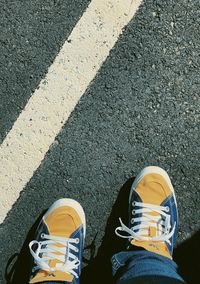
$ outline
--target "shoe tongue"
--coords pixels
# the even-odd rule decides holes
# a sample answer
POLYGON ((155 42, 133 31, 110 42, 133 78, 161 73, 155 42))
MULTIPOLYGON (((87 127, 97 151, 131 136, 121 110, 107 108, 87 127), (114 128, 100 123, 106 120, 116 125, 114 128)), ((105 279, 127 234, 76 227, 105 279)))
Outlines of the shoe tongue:
MULTIPOLYGON (((30 283, 34 283, 50 281, 55 281, 53 282, 61 281, 65 282, 67 284, 67 283, 71 283, 73 280, 74 276, 68 273, 66 273, 62 271, 54 270, 56 271, 49 271, 39 270, 35 276, 31 279, 30 283)), ((52 259, 54 260, 50 260, 48 264, 49 264, 50 267, 55 269, 55 268, 57 264, 61 264, 62 262, 56 259, 52 259)), ((55 242, 54 246, 61 247, 63 247, 63 245, 56 243, 55 242)), ((58 252, 53 253, 56 255, 62 255, 62 253, 58 252)), ((67 256, 67 251, 66 254, 67 256)))
MULTIPOLYGON (((150 225, 147 229, 148 232, 147 237, 156 237, 158 234, 158 228, 151 226, 150 225)), ((150 216, 155 217, 160 217, 161 219, 161 215, 159 213, 155 212, 151 212, 147 214, 150 216)), ((158 223, 152 220, 151 222, 153 225, 158 223)))
MULTIPOLYGON (((146 226, 141 229, 143 229, 147 232, 141 236, 147 237, 151 237, 150 238, 158 236, 158 228, 153 226, 155 224, 157 224, 157 222, 153 220, 150 220, 149 218, 150 223, 148 228, 148 226, 146 226), (151 225, 152 223, 152 227, 151 225)), ((159 213, 155 212, 150 212, 149 211, 148 216, 157 217, 161 217, 161 215, 159 213)), ((136 232, 138 233, 140 230, 140 229, 136 232)))
POLYGON ((29 283, 36 283, 50 281, 56 282, 59 281, 65 281, 66 283, 71 283, 73 280, 74 276, 67 273, 61 271, 57 271, 49 272, 42 270, 40 270, 36 275, 36 276, 31 279, 29 283))
MULTIPOLYGON (((166 243, 165 242, 157 241, 153 241, 139 240, 133 239, 131 242, 131 244, 138 247, 142 247, 147 250, 164 256, 170 258, 172 258, 170 254, 166 243)), ((143 229, 147 231, 147 233, 142 236, 147 237, 148 237, 152 238, 158 236, 158 230, 156 227, 150 226, 143 229)), ((160 214, 156 212, 152 212, 147 214, 155 217, 156 216, 160 216, 160 214)), ((151 222, 154 223, 153 219, 151 222)))

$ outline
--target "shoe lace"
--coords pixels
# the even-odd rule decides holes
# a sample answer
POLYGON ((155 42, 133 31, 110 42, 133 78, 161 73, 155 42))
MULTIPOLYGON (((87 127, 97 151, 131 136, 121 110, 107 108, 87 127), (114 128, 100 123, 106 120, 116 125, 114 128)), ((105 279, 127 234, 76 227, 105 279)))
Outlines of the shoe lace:
POLYGON ((133 201, 132 205, 138 207, 138 209, 132 209, 132 215, 141 214, 143 216, 130 219, 133 226, 129 228, 122 222, 121 218, 119 218, 121 226, 116 228, 115 232, 119 237, 139 240, 148 241, 160 241, 164 242, 165 241, 171 245, 170 239, 174 233, 176 226, 176 221, 174 224, 173 228, 171 228, 170 221, 170 214, 165 213, 170 211, 168 206, 159 206, 151 204, 133 201), (148 237, 150 227, 156 228, 156 237, 148 237), (159 213, 157 216, 153 216, 152 213, 153 212, 159 213), (121 234, 122 231, 128 234, 128 235, 121 234))
POLYGON ((37 266, 33 269, 36 270, 41 269, 47 271, 60 271, 71 274, 77 278, 78 278, 78 274, 74 270, 78 268, 80 264, 79 260, 71 251, 78 252, 78 248, 72 244, 79 244, 79 238, 74 239, 42 234, 41 236, 44 240, 39 242, 35 240, 31 241, 29 245, 30 252, 34 259, 37 266), (54 268, 49 266, 49 261, 57 260, 61 262, 57 263, 54 268), (37 245, 36 251, 33 250, 33 246, 37 245), (39 255, 42 254, 42 257, 39 255))

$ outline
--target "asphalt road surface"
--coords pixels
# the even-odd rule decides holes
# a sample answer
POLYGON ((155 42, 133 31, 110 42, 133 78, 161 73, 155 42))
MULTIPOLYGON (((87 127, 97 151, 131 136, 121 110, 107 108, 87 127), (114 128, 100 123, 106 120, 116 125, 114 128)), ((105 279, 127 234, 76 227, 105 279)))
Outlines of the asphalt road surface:
MULTIPOLYGON (((200 3, 196 0, 145 0, 133 18, 123 31, 109 55, 57 136, 39 167, 20 194, 20 196, 9 211, 6 218, 0 226, 0 283, 5 284, 5 268, 10 257, 20 251, 29 229, 40 213, 58 198, 69 197, 78 200, 85 209, 87 221, 87 230, 86 245, 90 244, 96 235, 96 252, 101 244, 107 221, 121 188, 126 181, 137 174, 144 166, 157 165, 168 171, 176 192, 180 218, 180 227, 177 244, 186 240, 199 230, 200 203, 200 165, 200 145, 199 141, 200 127, 200 3)), ((90 2, 85 0, 50 0, 10 1, 0 0, 0 143, 4 140, 32 94, 37 88, 52 63, 90 2)))

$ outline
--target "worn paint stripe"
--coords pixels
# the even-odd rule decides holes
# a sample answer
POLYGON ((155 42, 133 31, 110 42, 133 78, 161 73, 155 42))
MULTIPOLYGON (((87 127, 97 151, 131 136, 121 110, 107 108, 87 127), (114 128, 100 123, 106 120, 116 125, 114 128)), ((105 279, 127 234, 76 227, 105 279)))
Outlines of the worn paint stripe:
POLYGON ((0 173, 1 177, 0 182, 0 223, 2 223, 12 206, 19 196, 20 192, 31 178, 41 163, 59 131, 67 120, 90 83, 109 54, 109 51, 112 49, 123 29, 133 17, 142 1, 143 0, 93 0, 78 22, 49 69, 45 78, 41 81, 38 89, 33 93, 26 106, 16 121, 0 147, 0 173))

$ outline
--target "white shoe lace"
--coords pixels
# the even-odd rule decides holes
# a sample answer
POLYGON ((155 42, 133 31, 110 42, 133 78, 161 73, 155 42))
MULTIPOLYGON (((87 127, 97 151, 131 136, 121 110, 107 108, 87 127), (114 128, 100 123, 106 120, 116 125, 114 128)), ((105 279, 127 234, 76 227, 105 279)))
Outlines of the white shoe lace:
POLYGON ((119 237, 139 240, 148 241, 160 241, 164 242, 165 241, 171 245, 170 239, 174 233, 176 226, 176 221, 172 229, 170 223, 170 215, 164 212, 169 212, 169 207, 159 206, 146 203, 138 202, 133 201, 132 205, 140 208, 136 209, 132 209, 132 214, 142 214, 142 217, 132 218, 131 220, 131 224, 134 225, 130 228, 123 224, 121 218, 119 219, 121 226, 116 228, 115 232, 119 237), (149 233, 149 228, 151 227, 156 228, 156 237, 148 237, 149 233), (152 212, 156 212, 160 215, 156 216, 151 215, 152 212), (129 233, 128 235, 124 235, 119 232, 129 233), (135 223, 140 223, 135 225, 134 226, 135 223))
POLYGON ((66 238, 42 234, 41 237, 46 240, 39 242, 35 240, 31 241, 29 245, 30 251, 37 265, 33 270, 41 269, 47 271, 61 271, 66 273, 71 274, 77 278, 78 278, 78 274, 74 270, 78 268, 80 264, 79 260, 71 251, 79 252, 77 248, 72 244, 79 244, 79 239, 66 238), (57 260, 61 262, 56 264, 53 268, 49 266, 49 260, 57 260), (34 245, 38 246, 35 252, 33 249, 34 245), (42 253, 42 257, 38 256, 42 253), (57 247, 57 244, 62 245, 57 247))

